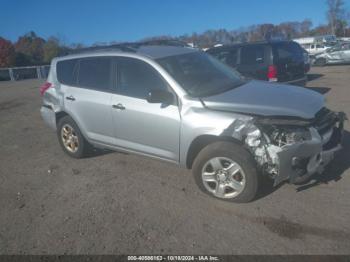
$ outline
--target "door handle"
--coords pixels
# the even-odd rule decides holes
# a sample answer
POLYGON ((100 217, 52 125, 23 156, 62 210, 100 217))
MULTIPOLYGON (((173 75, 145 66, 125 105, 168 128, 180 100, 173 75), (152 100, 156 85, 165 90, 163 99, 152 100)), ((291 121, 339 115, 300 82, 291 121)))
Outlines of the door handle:
POLYGON ((72 95, 67 97, 66 98, 66 99, 71 101, 75 101, 75 99, 72 95))
POLYGON ((112 105, 112 106, 114 109, 125 110, 125 107, 120 103, 116 104, 118 105, 112 105))

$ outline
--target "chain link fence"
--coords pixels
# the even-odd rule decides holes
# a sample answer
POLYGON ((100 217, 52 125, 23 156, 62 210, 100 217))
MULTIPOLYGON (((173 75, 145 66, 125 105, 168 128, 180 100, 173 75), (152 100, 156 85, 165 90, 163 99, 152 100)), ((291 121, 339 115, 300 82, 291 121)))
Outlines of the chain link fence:
POLYGON ((22 67, 4 68, 0 68, 0 81, 14 81, 26 79, 43 79, 47 78, 50 69, 50 65, 45 65, 41 66, 32 66, 22 67))

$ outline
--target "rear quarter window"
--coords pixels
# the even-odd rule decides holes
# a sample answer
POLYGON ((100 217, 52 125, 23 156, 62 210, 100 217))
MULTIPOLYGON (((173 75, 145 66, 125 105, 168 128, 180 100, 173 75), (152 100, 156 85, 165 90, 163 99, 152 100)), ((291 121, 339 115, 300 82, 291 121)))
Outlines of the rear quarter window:
POLYGON ((58 81, 62 84, 69 85, 76 85, 77 70, 78 64, 78 59, 72 59, 68 60, 58 61, 56 65, 56 69, 57 77, 58 81))
POLYGON ((276 45, 275 46, 275 50, 277 54, 279 60, 286 61, 299 61, 303 60, 303 55, 302 48, 296 43, 290 42, 286 42, 288 43, 280 43, 276 45))

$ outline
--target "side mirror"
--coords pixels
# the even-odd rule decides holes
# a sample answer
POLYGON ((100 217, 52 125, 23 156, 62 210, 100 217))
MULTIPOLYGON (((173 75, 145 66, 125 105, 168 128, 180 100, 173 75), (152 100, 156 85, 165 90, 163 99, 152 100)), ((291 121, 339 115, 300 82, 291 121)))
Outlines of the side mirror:
POLYGON ((174 101, 174 96, 171 92, 164 90, 157 89, 154 89, 150 90, 147 97, 147 101, 150 103, 157 103, 172 104, 174 101))

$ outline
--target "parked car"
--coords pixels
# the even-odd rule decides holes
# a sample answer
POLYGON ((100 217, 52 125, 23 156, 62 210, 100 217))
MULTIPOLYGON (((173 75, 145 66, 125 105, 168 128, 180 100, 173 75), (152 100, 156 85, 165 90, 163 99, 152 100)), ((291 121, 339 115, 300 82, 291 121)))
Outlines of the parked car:
POLYGON ((327 45, 332 45, 337 42, 337 37, 334 35, 321 35, 317 36, 306 37, 298 38, 292 40, 302 45, 311 44, 315 44, 315 43, 327 45))
POLYGON ((241 75, 208 54, 192 48, 169 46, 141 46, 135 47, 121 47, 118 51, 115 46, 110 50, 92 51, 53 59, 47 82, 40 89, 43 99, 41 113, 44 120, 52 129, 56 130, 59 143, 65 153, 74 158, 84 157, 94 147, 134 153, 171 162, 192 170, 196 182, 202 191, 217 198, 241 202, 251 201, 256 196, 259 185, 260 177, 270 177, 276 186, 286 179, 292 183, 304 180, 316 172, 322 172, 323 167, 331 161, 335 152, 340 149, 341 136, 345 114, 335 113, 325 107, 323 96, 313 91, 298 87, 261 81, 247 81, 241 75))
POLYGON ((329 64, 341 64, 350 63, 350 43, 339 43, 339 44, 335 46, 323 53, 318 55, 315 57, 314 64, 318 66, 323 66, 329 64))
POLYGON ((292 41, 275 41, 271 42, 247 43, 237 44, 211 48, 207 52, 238 71, 244 76, 249 78, 274 82, 280 82, 298 85, 305 85, 307 80, 306 75, 308 69, 305 62, 304 52, 300 45, 292 41))
POLYGON ((322 44, 314 43, 310 44, 306 44, 301 46, 308 52, 310 56, 314 56, 316 55, 324 52, 330 48, 331 48, 330 46, 326 46, 322 44))
POLYGON ((334 45, 337 41, 337 39, 335 35, 319 35, 321 36, 306 37, 294 39, 292 40, 294 41, 301 45, 309 54, 312 59, 316 54, 322 53, 334 45))

